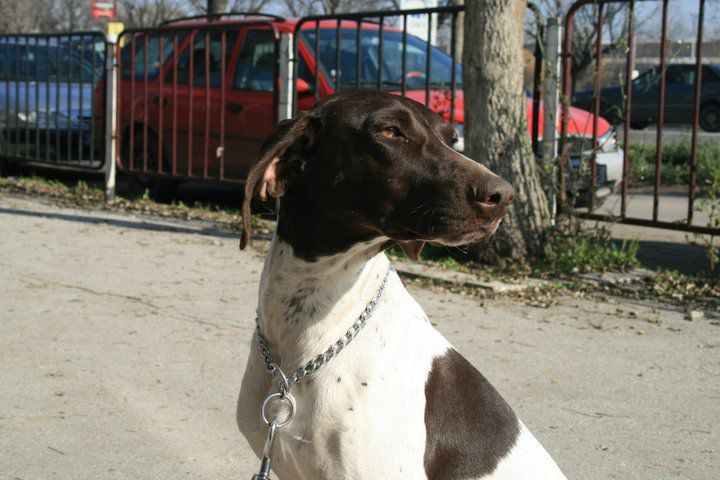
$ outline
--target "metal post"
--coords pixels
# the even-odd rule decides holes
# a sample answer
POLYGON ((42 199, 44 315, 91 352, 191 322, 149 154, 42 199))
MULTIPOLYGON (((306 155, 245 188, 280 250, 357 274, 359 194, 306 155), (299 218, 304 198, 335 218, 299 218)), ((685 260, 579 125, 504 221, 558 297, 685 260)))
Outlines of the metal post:
POLYGON ((106 78, 105 125, 105 158, 104 162, 105 184, 105 199, 106 203, 110 203, 114 201, 115 195, 116 159, 117 109, 117 85, 116 81, 117 69, 116 55, 118 52, 116 48, 116 44, 108 41, 106 48, 106 57, 105 74, 106 78))
POLYGON ((278 111, 277 117, 278 121, 286 119, 292 118, 293 114, 293 103, 294 99, 292 94, 293 88, 295 61, 294 63, 293 34, 282 34, 280 37, 279 50, 279 73, 280 79, 279 88, 278 111))
MULTIPOLYGON (((542 163, 545 172, 551 171, 550 183, 547 187, 547 194, 551 212, 551 222, 554 223, 557 209, 556 192, 558 144, 557 125, 558 121, 557 112, 559 101, 561 30, 559 18, 548 18, 545 30, 545 58, 544 107, 544 112, 542 138, 542 163)), ((535 122, 540 121, 536 117, 535 122)))

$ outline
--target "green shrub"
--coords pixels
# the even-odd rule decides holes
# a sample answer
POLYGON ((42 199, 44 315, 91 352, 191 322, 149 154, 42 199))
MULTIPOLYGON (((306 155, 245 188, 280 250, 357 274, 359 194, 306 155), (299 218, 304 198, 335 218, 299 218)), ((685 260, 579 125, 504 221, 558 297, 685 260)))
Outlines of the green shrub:
MULTIPOLYGON (((661 184, 666 185, 690 184, 691 142, 689 137, 678 142, 664 145, 661 174, 661 184)), ((629 177, 631 186, 654 184, 655 173, 656 149, 654 145, 637 142, 631 142, 629 146, 629 177)), ((697 184, 703 184, 711 181, 713 172, 720 163, 720 142, 714 141, 697 142, 697 184)))
POLYGON ((546 231, 547 238, 545 267, 548 271, 561 274, 566 273, 583 273, 597 271, 626 271, 641 265, 636 257, 639 246, 638 240, 619 242, 612 241, 609 229, 603 226, 597 225, 593 228, 588 228, 581 222, 576 219, 569 218, 546 231))

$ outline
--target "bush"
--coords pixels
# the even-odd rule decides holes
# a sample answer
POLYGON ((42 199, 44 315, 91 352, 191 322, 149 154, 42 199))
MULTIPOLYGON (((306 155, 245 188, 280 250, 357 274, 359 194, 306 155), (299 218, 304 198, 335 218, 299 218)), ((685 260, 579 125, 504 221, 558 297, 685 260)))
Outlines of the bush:
POLYGON ((639 242, 635 240, 619 242, 612 241, 609 228, 598 224, 593 228, 589 228, 579 219, 569 217, 562 220, 555 226, 550 228, 546 233, 547 243, 545 263, 545 268, 551 272, 558 274, 569 273, 584 273, 596 271, 625 271, 635 268, 640 265, 636 257, 639 246, 639 242))
MULTIPOLYGON (((689 138, 685 138, 681 141, 664 146, 661 174, 661 184, 666 185, 690 184, 691 142, 689 138)), ((632 186, 653 184, 655 176, 656 146, 632 141, 629 146, 629 181, 632 186)), ((705 184, 711 181, 713 172, 720 162, 720 143, 715 141, 698 142, 697 149, 697 185, 705 184)))

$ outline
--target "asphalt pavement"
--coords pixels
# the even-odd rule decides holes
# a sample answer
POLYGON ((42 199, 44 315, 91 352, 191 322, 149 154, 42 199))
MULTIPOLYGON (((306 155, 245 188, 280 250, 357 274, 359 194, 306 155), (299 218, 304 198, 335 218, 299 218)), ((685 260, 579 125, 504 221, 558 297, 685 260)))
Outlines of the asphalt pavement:
MULTIPOLYGON (((662 132, 664 145, 680 142, 686 140, 690 140, 692 131, 690 125, 670 124, 665 124, 662 132)), ((630 129, 630 140, 650 145, 655 145, 657 137, 657 125, 653 124, 643 129, 630 129)), ((699 128, 698 131, 698 142, 715 141, 720 142, 720 132, 707 132, 699 128)), ((620 139, 622 137, 623 129, 620 126, 617 130, 620 139)))

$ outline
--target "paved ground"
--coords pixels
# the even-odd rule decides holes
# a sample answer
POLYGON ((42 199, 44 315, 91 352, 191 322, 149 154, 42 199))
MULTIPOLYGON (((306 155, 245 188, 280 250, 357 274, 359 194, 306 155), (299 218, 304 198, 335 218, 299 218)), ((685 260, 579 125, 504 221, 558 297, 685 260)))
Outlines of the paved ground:
MULTIPOLYGON (((671 124, 669 125, 666 124, 663 129, 663 137, 664 145, 680 142, 691 138, 692 129, 690 125, 671 124)), ((636 141, 651 145, 656 145, 657 126, 653 124, 641 130, 633 129, 629 132, 631 141, 636 141)), ((720 133, 716 132, 708 132, 698 129, 698 141, 720 141, 720 133)), ((622 127, 618 127, 618 132, 621 136, 622 132, 622 127)))
MULTIPOLYGON (((234 405, 252 330, 261 260, 258 252, 239 252, 237 238, 197 234, 182 226, 170 231, 153 220, 56 208, 0 195, 0 314, 2 329, 0 347, 0 478, 20 479, 249 478, 257 463, 234 426, 234 405)), ((720 469, 720 354, 720 328, 707 319, 690 323, 674 309, 611 298, 599 303, 568 298, 548 310, 522 306, 511 300, 484 301, 412 287, 412 291, 441 331, 497 386, 571 479, 670 479, 715 480, 720 469)))
MULTIPOLYGON (((680 191, 662 191, 658 199, 658 220, 669 222, 685 222, 687 218, 688 200, 688 193, 680 191)), ((626 213, 627 217, 652 220, 654 198, 652 189, 630 190, 627 199, 626 213)), ((615 193, 608 198, 598 210, 598 213, 620 216, 621 208, 621 193, 615 193)), ((706 226, 708 222, 708 215, 707 211, 695 209, 693 216, 693 225, 706 226)), ((704 198, 696 199, 695 207, 699 207, 708 201, 704 198)))

